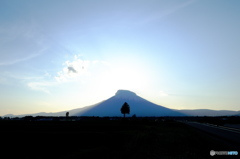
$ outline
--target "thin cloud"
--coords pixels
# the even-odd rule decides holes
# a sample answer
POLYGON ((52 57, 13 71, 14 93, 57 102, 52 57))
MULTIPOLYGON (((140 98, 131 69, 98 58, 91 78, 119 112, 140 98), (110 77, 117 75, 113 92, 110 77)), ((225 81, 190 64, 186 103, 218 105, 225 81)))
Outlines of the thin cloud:
POLYGON ((29 84, 28 82, 28 87, 29 87, 33 90, 40 91, 44 92, 48 94, 52 94, 50 92, 46 87, 48 87, 52 85, 52 83, 46 82, 30 82, 29 84))
POLYGON ((32 90, 36 91, 40 91, 48 94, 52 94, 51 93, 48 89, 48 88, 57 84, 57 83, 52 80, 50 82, 48 79, 48 82, 44 76, 32 76, 28 74, 21 75, 16 73, 6 72, 4 72, 1 74, 3 77, 0 76, 0 84, 5 84, 12 85, 14 82, 14 86, 17 82, 17 84, 23 84, 32 90))
POLYGON ((41 32, 39 28, 34 22, 25 24, 23 23, 12 24, 13 27, 1 26, 0 29, 0 35, 1 33, 0 42, 0 49, 1 55, 0 62, 0 66, 11 65, 32 59, 37 57, 44 53, 49 47, 46 36, 42 33, 41 32))
POLYGON ((72 61, 68 61, 64 62, 62 71, 57 72, 57 74, 54 78, 59 82, 66 82, 73 81, 77 79, 79 79, 79 77, 85 76, 92 75, 93 72, 98 74, 103 67, 105 68, 110 66, 111 64, 107 62, 98 60, 88 61, 90 60, 83 60, 81 56, 75 55, 74 54, 74 58, 72 61), (99 70, 96 72, 94 71, 99 70))
POLYGON ((161 91, 160 90, 159 95, 163 97, 169 96, 169 94, 163 91, 161 91))
POLYGON ((169 15, 173 14, 186 7, 196 2, 198 0, 190 0, 185 2, 184 2, 176 5, 172 7, 169 7, 169 8, 162 11, 159 11, 157 12, 152 16, 145 19, 140 22, 142 24, 144 24, 154 21, 161 19, 169 15))
POLYGON ((59 75, 55 76, 55 78, 56 80, 60 82, 65 82, 78 77, 82 75, 86 75, 88 72, 88 68, 90 64, 90 61, 82 60, 80 56, 76 56, 75 54, 74 59, 74 60, 70 62, 71 61, 67 61, 63 64, 64 66, 64 67, 61 72, 60 70, 57 74, 59 75))
POLYGON ((20 58, 16 58, 8 61, 0 62, 0 66, 4 66, 11 65, 25 61, 35 58, 41 55, 47 48, 44 48, 40 50, 36 53, 31 54, 26 56, 27 57, 20 58))

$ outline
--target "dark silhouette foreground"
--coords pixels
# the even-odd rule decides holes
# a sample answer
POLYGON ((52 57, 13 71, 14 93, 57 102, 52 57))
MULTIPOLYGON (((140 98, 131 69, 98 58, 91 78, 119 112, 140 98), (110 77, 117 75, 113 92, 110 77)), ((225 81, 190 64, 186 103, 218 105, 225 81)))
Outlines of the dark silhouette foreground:
POLYGON ((130 112, 130 107, 126 101, 122 106, 121 109, 121 113, 124 114, 124 118, 125 118, 125 114, 129 114, 130 112))
MULTIPOLYGON (((172 158, 198 158, 202 159, 209 158, 209 154, 210 150, 239 150, 232 147, 221 140, 216 140, 216 136, 212 136, 175 120, 201 120, 206 118, 189 117, 179 118, 146 117, 126 118, 129 120, 121 120, 121 118, 114 118, 82 117, 80 121, 61 120, 63 121, 33 120, 36 118, 26 118, 29 120, 0 120, 0 134, 2 138, 1 144, 4 146, 1 149, 1 155, 10 158, 31 158, 38 159, 42 158, 47 159, 59 158, 63 159, 76 158, 112 158, 118 159, 127 158, 139 159, 172 158)), ((235 122, 237 118, 229 117, 229 119, 234 119, 235 122)))

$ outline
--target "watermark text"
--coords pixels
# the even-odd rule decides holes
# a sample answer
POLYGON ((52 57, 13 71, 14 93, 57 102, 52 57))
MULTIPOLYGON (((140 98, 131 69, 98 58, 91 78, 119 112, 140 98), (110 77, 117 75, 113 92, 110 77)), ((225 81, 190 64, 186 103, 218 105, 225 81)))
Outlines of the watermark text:
POLYGON ((218 155, 238 155, 238 151, 217 151, 211 150, 210 153, 211 156, 218 155))

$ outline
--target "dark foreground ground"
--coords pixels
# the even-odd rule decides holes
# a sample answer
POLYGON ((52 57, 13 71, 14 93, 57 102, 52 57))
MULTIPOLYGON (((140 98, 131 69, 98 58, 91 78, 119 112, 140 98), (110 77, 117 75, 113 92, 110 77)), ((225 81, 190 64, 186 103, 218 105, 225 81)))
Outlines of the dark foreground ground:
POLYGON ((240 152, 240 150, 227 144, 220 139, 198 130, 183 123, 172 121, 162 121, 158 122, 145 120, 137 121, 127 121, 121 120, 117 121, 103 120, 95 120, 91 121, 0 121, 1 149, 1 156, 6 156, 7 159, 23 159, 39 159, 43 158, 62 159, 60 158, 71 159, 99 158, 120 159, 126 158, 137 159, 169 159, 182 158, 184 159, 191 158, 195 159, 200 158, 229 158, 238 157, 240 156, 210 156, 210 150, 221 151, 236 151, 240 152))

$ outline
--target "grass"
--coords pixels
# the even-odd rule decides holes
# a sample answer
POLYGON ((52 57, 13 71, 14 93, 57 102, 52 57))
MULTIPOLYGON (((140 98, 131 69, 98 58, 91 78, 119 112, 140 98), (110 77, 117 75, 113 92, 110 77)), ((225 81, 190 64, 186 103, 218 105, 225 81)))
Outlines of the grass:
POLYGON ((217 150, 221 151, 234 150, 232 147, 225 145, 219 140, 184 124, 172 121, 168 122, 132 121, 93 121, 71 122, 18 122, 12 123, 0 123, 1 129, 0 131, 3 138, 8 139, 1 145, 4 145, 4 152, 8 155, 15 155, 19 158, 74 158, 103 158, 120 159, 124 158, 139 159, 155 159, 196 158, 210 158, 210 150, 217 150))

